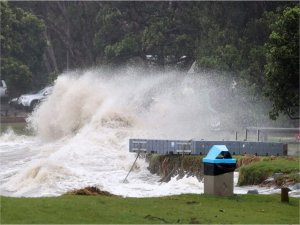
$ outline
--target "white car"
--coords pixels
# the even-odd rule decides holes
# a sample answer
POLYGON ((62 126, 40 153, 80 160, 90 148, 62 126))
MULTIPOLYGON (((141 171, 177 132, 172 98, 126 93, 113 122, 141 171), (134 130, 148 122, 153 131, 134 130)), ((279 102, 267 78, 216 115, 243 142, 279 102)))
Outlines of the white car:
POLYGON ((25 94, 16 99, 13 99, 9 102, 14 103, 15 101, 15 104, 19 107, 24 108, 28 110, 32 110, 42 101, 50 94, 52 93, 52 91, 53 87, 51 86, 47 87, 45 87, 45 88, 35 93, 31 94, 25 94))
POLYGON ((1 80, 0 85, 0 97, 3 98, 7 97, 8 96, 7 93, 7 86, 4 80, 1 80))

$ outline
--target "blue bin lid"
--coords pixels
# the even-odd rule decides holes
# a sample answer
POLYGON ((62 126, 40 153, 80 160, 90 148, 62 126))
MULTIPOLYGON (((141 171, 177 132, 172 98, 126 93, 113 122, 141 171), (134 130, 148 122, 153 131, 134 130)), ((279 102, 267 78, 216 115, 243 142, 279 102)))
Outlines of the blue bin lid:
POLYGON ((207 155, 202 161, 208 163, 236 163, 236 159, 230 158, 226 158, 220 159, 216 158, 222 153, 220 152, 229 152, 226 146, 224 145, 213 145, 213 146, 210 150, 207 155))

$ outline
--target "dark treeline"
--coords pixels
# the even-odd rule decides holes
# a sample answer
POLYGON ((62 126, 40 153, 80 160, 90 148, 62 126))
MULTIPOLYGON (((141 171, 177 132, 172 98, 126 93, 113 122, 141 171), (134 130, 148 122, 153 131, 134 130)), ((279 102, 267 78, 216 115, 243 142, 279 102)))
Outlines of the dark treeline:
POLYGON ((190 2, 186 1, 138 2, 56 1, 47 2, 1 2, 1 75, 7 82, 11 88, 11 94, 16 95, 32 89, 38 88, 54 80, 58 74, 66 70, 102 65, 121 65, 133 61, 141 64, 150 61, 161 69, 172 68, 187 70, 195 61, 196 71, 218 71, 229 76, 237 82, 248 87, 254 99, 263 96, 267 96, 273 104, 270 114, 271 118, 276 119, 281 112, 293 118, 299 117, 299 19, 300 9, 297 2, 267 2, 263 1, 253 2, 190 2))

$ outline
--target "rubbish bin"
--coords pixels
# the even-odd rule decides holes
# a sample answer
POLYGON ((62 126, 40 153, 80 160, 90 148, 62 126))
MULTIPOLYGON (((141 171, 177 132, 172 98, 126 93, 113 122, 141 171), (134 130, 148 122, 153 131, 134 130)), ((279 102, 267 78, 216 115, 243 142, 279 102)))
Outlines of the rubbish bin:
POLYGON ((210 194, 224 196, 229 196, 233 195, 233 173, 236 168, 236 159, 232 158, 230 153, 225 145, 214 145, 209 151, 207 155, 203 160, 204 168, 204 194, 210 194))

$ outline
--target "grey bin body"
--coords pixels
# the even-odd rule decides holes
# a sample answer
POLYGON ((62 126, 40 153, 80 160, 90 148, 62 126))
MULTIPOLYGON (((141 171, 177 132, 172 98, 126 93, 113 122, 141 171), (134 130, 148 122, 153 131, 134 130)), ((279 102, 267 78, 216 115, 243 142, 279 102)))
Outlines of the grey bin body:
POLYGON ((203 158, 204 170, 204 193, 207 194, 217 195, 224 196, 233 196, 233 173, 236 168, 236 159, 233 159, 226 146, 224 145, 214 145, 210 150, 205 158, 203 158))

